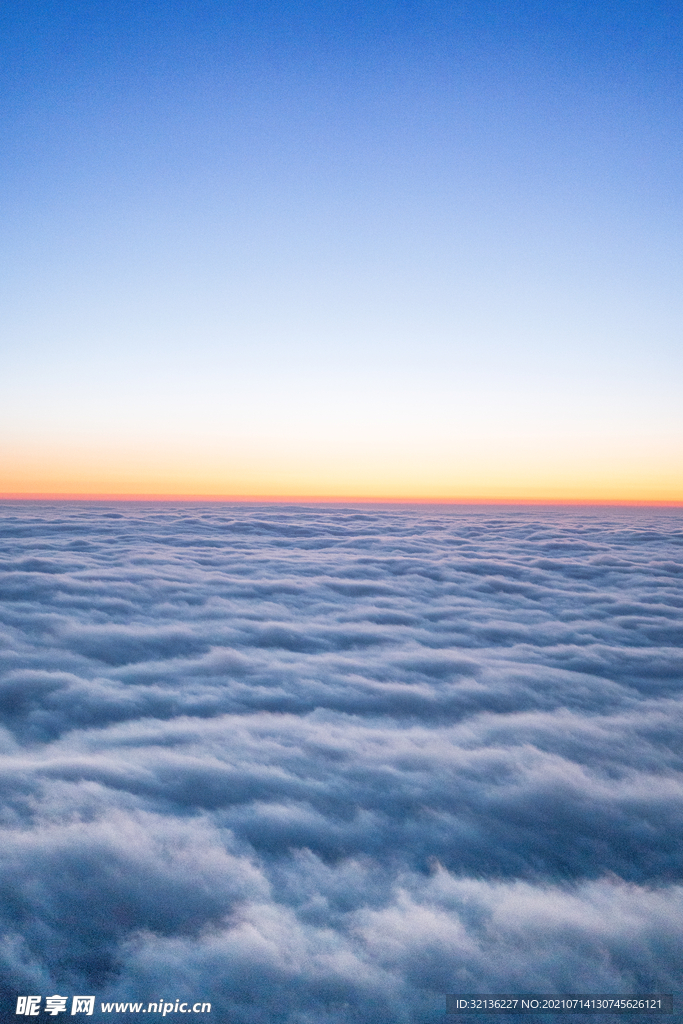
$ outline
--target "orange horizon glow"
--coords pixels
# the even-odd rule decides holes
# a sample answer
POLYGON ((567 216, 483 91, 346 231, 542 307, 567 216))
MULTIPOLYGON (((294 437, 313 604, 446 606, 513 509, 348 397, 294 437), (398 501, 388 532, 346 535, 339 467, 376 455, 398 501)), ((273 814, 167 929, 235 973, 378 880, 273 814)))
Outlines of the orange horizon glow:
POLYGON ((461 441, 380 443, 369 437, 366 443, 332 443, 324 436, 300 447, 290 438, 228 444, 199 437, 130 441, 66 439, 50 443, 16 444, 0 455, 0 500, 100 501, 191 501, 266 503, 488 505, 626 506, 683 507, 683 471, 672 443, 586 441, 575 445, 571 439, 553 438, 474 438, 461 441))
POLYGON ((446 497, 438 496, 394 495, 262 494, 125 493, 91 492, 0 492, 0 501, 83 501, 204 502, 274 504, 282 503, 297 504, 367 504, 456 505, 518 505, 606 507, 654 507, 683 508, 683 500, 670 499, 588 498, 496 496, 459 496, 446 497))

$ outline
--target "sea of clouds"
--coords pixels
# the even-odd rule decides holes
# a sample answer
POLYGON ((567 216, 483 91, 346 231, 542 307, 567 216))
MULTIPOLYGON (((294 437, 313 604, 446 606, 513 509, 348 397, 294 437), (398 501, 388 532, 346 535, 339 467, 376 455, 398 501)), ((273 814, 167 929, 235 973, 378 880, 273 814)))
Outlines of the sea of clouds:
POLYGON ((447 993, 683 992, 683 514, 682 510, 7 502, 0 505, 1 900, 2 1019, 13 1019, 17 993, 95 993, 98 1000, 210 1000, 212 1021, 234 1024, 410 1024, 441 1019, 447 993))

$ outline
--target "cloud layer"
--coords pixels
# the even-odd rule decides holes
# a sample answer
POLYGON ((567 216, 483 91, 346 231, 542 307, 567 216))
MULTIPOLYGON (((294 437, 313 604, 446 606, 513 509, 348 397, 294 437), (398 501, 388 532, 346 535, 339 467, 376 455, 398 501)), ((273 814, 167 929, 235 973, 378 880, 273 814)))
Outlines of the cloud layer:
POLYGON ((445 992, 683 991, 680 951, 683 934, 683 559, 683 518, 675 510, 50 504, 1 505, 0 654, 2 814, 2 983, 5 1003, 17 992, 94 991, 105 1000, 207 999, 216 1019, 242 1024, 265 1020, 289 1024, 432 1021, 444 1011, 445 992))

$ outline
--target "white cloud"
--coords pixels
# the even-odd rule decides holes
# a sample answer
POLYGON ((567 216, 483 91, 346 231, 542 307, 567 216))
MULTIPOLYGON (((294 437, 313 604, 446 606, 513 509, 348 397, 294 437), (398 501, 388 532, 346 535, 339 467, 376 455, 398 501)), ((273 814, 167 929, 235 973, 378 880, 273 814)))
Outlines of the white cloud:
POLYGON ((3 894, 3 992, 95 988, 105 998, 155 1000, 162 994, 210 999, 233 1024, 269 1019, 295 1024, 432 1020, 448 990, 681 990, 683 804, 680 516, 674 512, 595 510, 42 505, 5 505, 1 508, 0 701, 3 711, 0 883, 3 894))

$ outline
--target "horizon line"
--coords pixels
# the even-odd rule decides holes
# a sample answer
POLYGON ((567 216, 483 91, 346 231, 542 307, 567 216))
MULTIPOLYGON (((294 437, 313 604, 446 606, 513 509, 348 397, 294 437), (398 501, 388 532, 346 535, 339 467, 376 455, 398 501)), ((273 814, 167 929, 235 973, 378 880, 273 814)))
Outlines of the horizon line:
POLYGON ((510 505, 638 507, 683 507, 683 499, 579 498, 487 496, 463 496, 443 497, 437 496, 317 495, 256 495, 152 493, 136 492, 129 493, 59 492, 0 492, 0 501, 21 501, 160 502, 200 502, 263 504, 374 504, 455 505, 510 505))

